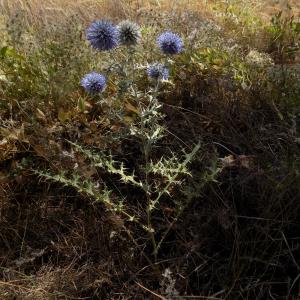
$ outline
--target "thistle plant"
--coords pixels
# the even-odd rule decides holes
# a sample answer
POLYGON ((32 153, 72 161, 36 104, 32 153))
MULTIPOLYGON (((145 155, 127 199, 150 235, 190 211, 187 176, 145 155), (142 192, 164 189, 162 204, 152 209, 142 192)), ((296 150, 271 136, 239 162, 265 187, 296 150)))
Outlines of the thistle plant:
POLYGON ((87 39, 90 43, 93 48, 100 51, 110 50, 115 48, 118 44, 118 31, 116 27, 110 22, 105 20, 99 20, 101 21, 97 21, 93 22, 86 32, 87 39))
POLYGON ((130 46, 134 46, 137 45, 141 38, 141 34, 140 29, 138 25, 130 21, 126 20, 127 21, 122 21, 118 26, 118 37, 120 45, 130 46))
POLYGON ((147 67, 147 73, 149 77, 155 80, 168 80, 169 76, 169 69, 162 64, 160 63, 154 63, 147 67))
POLYGON ((81 81, 81 84, 87 92, 93 95, 98 94, 100 94, 105 89, 106 83, 106 79, 103 75, 96 72, 92 72, 86 75, 85 75, 81 81))
POLYGON ((179 35, 169 31, 167 31, 163 33, 157 38, 157 43, 161 51, 165 54, 170 55, 174 55, 179 53, 183 51, 183 49, 184 45, 182 40, 179 35))
MULTIPOLYGON (((118 96, 120 103, 125 97, 130 100, 136 111, 135 121, 124 125, 125 138, 133 140, 140 148, 142 155, 140 159, 141 165, 137 168, 127 166, 123 160, 115 160, 114 156, 106 151, 93 151, 73 142, 69 141, 74 151, 83 156, 93 169, 101 169, 97 178, 86 179, 78 167, 77 172, 62 172, 58 174, 52 174, 48 171, 35 170, 36 174, 49 180, 53 180, 74 188, 79 192, 85 194, 102 203, 107 209, 123 216, 126 220, 140 225, 147 233, 151 242, 153 255, 155 259, 164 240, 170 229, 169 228, 162 234, 158 234, 159 226, 154 220, 154 216, 161 210, 160 204, 163 198, 167 197, 173 201, 173 205, 178 211, 182 211, 182 203, 173 200, 172 189, 176 186, 181 187, 187 177, 192 175, 188 167, 195 157, 200 148, 199 144, 195 145, 190 154, 185 151, 180 155, 170 151, 166 154, 159 157, 154 153, 155 148, 167 133, 164 123, 164 115, 159 97, 165 81, 170 78, 170 70, 166 65, 159 62, 148 64, 144 68, 150 80, 146 90, 140 90, 138 84, 135 80, 135 74, 140 71, 135 68, 132 48, 136 46, 141 37, 139 29, 137 25, 128 21, 121 22, 117 27, 106 21, 98 21, 93 23, 87 31, 87 38, 96 50, 113 50, 117 45, 126 46, 122 51, 127 51, 126 62, 122 67, 121 72, 117 73, 122 81, 124 73, 129 84, 123 94, 118 96), (133 213, 125 198, 116 197, 119 188, 108 190, 108 175, 117 176, 122 184, 129 185, 144 196, 140 200, 142 211, 133 213)), ((179 36, 171 32, 166 32, 159 36, 157 40, 163 55, 175 55, 183 51, 183 42, 179 36)), ((93 95, 102 93, 105 88, 107 80, 105 75, 95 72, 91 72, 83 77, 81 84, 88 93, 93 95)), ((119 118, 118 113, 109 115, 112 118, 119 118)), ((111 102, 111 97, 106 100, 111 102)))

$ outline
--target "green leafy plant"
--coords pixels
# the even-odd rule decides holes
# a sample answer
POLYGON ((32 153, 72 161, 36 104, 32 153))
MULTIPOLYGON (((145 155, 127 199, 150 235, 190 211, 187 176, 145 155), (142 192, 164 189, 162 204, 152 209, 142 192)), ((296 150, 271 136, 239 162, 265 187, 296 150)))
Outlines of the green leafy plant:
POLYGON ((285 17, 281 11, 274 16, 273 16, 271 21, 271 25, 267 27, 267 31, 271 34, 271 51, 275 51, 277 58, 281 64, 285 63, 288 60, 293 60, 300 48, 299 40, 300 38, 300 22, 296 21, 294 16, 289 16, 285 17))

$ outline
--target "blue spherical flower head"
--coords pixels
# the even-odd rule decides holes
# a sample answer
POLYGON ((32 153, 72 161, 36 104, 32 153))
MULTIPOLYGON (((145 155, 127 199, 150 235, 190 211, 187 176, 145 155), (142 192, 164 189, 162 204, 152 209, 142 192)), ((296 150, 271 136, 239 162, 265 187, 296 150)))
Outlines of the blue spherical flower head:
POLYGON ((93 72, 84 76, 82 80, 81 79, 81 84, 87 92, 94 95, 96 94, 100 94, 104 89, 106 85, 106 77, 101 74, 94 72, 93 72))
POLYGON ((119 42, 121 45, 130 46, 135 46, 140 41, 141 37, 140 27, 136 24, 130 21, 127 20, 120 22, 117 28, 118 28, 119 38, 119 42))
POLYGON ((101 21, 96 21, 91 24, 91 25, 86 31, 87 40, 88 40, 93 48, 99 50, 99 51, 110 50, 114 48, 118 45, 118 31, 117 29, 111 22, 103 20, 99 20, 101 21))
POLYGON ((182 40, 179 35, 176 34, 172 32, 167 31, 163 33, 157 38, 157 43, 164 54, 174 55, 180 53, 183 49, 184 45, 182 40))
POLYGON ((157 63, 155 63, 151 65, 147 68, 147 73, 150 78, 157 80, 167 80, 169 77, 169 71, 167 67, 166 68, 163 64, 157 63))

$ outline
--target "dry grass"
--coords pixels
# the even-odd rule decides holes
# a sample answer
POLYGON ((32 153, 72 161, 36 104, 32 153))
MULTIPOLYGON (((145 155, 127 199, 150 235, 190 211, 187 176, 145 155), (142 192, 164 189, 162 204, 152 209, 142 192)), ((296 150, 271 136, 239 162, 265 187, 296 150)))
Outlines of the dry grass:
MULTIPOLYGON (((165 266, 172 266, 180 276, 177 287, 185 293, 199 294, 199 290, 207 295, 218 288, 217 280, 229 284, 228 289, 217 293, 221 299, 223 291, 238 294, 243 287, 249 299, 254 299, 260 282, 270 284, 270 292, 273 288, 273 282, 284 277, 283 271, 290 275, 286 261, 290 255, 285 250, 284 238, 276 233, 287 230, 287 240, 293 236, 293 230, 298 231, 298 224, 292 224, 300 210, 296 200, 297 184, 293 185, 293 171, 285 171, 284 158, 276 158, 277 152, 285 155, 283 147, 292 148, 290 133, 275 117, 260 93, 252 96, 245 91, 234 93, 230 84, 225 77, 208 78, 195 76, 194 80, 187 80, 177 94, 171 94, 172 101, 183 101, 182 108, 166 104, 169 126, 178 136, 179 141, 189 135, 192 127, 194 136, 216 141, 220 155, 227 155, 226 147, 243 154, 234 159, 232 155, 224 157, 229 160, 227 173, 222 174, 221 185, 213 185, 208 189, 203 204, 201 199, 190 208, 164 248, 167 256, 158 264, 150 267, 139 250, 148 251, 141 237, 134 245, 141 244, 138 249, 133 250, 131 238, 120 220, 103 214, 103 208, 86 204, 86 199, 75 194, 70 190, 40 182, 26 174, 13 179, 8 178, 4 172, 0 172, 0 245, 0 270, 3 274, 0 280, 0 300, 81 299, 150 299, 148 292, 161 293, 158 283, 165 266), (271 162, 280 169, 272 171, 261 169, 257 158, 271 162), (185 89, 190 90, 194 82, 198 82, 193 93, 199 97, 187 97, 185 89), (242 217, 249 212, 253 220, 245 222, 238 220, 236 216, 242 217), (247 287, 239 286, 239 281, 248 279, 247 287), (285 179, 273 188, 273 181, 281 180, 281 174, 285 179), (282 210, 282 206, 289 197, 291 202, 282 210), (211 283, 206 288, 201 280, 211 283), (272 128, 260 133, 261 128, 272 128), (285 214, 291 219, 285 222, 285 214), (274 268, 273 260, 279 262, 274 268), (266 259, 266 266, 260 265, 266 259), (266 251, 266 247, 275 248, 266 251), (250 256, 250 262, 244 262, 250 256), (267 280, 272 276, 272 283, 267 280), (262 274, 262 278, 254 277, 262 274), (267 238, 261 239, 264 234, 267 238)), ((0 0, 0 15, 11 18, 21 13, 28 25, 35 27, 49 24, 63 24, 63 20, 75 15, 83 24, 102 17, 113 19, 130 18, 137 21, 144 12, 185 11, 200 12, 201 16, 212 16, 212 5, 223 3, 219 0, 14 0, 0 0)), ((268 20, 273 13, 286 7, 285 1, 264 0, 248 0, 260 16, 268 20)), ((44 143, 61 137, 61 126, 53 127, 50 135, 38 142, 45 144, 50 154, 58 143, 44 143)), ((294 14, 299 16, 300 6, 299 0, 292 0, 294 14)), ((40 158, 44 148, 33 146, 39 144, 32 139, 33 150, 38 149, 40 158)), ((8 158, 3 168, 15 170, 14 161, 10 167, 8 158)), ((37 128, 35 134, 43 135, 44 129, 37 128)), ((65 131, 69 136, 73 134, 73 128, 65 131)), ((292 245, 297 250, 296 237, 292 245)), ((76 55, 76 65, 79 60, 76 55)))
POLYGON ((48 1, 44 0, 0 0, 0 8, 2 11, 2 15, 13 16, 21 11, 26 15, 27 19, 30 24, 38 24, 52 22, 60 18, 75 15, 86 21, 96 18, 108 16, 113 19, 127 17, 136 18, 143 11, 155 10, 164 11, 172 9, 179 10, 188 9, 204 11, 202 10, 209 5, 206 0, 199 1, 195 0, 177 0, 173 1, 163 0, 100 0, 78 0, 72 1, 52 0, 48 1))
MULTIPOLYGON (((220 5, 221 1, 211 0, 176 0, 172 1, 168 0, 73 0, 75 1, 61 0, 0 0, 0 8, 2 16, 14 17, 17 13, 24 15, 29 25, 39 25, 43 24, 56 23, 63 18, 75 16, 85 22, 89 22, 99 17, 114 19, 130 18, 136 20, 138 20, 140 14, 144 12, 155 11, 183 11, 187 10, 195 12, 196 11, 200 12, 202 16, 206 15, 211 17, 212 6, 216 4, 220 5)), ((253 0, 251 3, 258 15, 269 21, 271 15, 280 10, 287 11, 287 2, 292 6, 292 14, 300 18, 300 2, 297 0, 267 0, 269 1, 253 0)))
POLYGON ((300 17, 300 1, 296 0, 270 0, 266 1, 262 1, 263 5, 261 12, 262 16, 268 17, 281 10, 285 12, 286 13, 293 14, 297 17, 300 17), (292 10, 289 12, 288 8, 287 10, 288 4, 291 6, 292 10))

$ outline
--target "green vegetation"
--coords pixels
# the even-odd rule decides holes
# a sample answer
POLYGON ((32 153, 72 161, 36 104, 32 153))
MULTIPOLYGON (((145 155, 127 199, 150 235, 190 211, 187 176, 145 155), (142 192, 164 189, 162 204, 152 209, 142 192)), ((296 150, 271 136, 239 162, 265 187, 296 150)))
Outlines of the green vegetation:
MULTIPOLYGON (((299 263, 300 257, 299 219, 300 211, 300 23, 294 15, 281 12, 271 16, 269 21, 263 20, 249 3, 247 10, 243 9, 246 2, 233 0, 212 2, 207 11, 166 7, 158 1, 158 8, 147 12, 140 9, 137 16, 142 36, 137 45, 120 46, 111 51, 96 51, 87 43, 85 31, 88 23, 78 15, 67 15, 53 23, 32 22, 27 11, 21 9, 14 16, 4 12, 0 22, 0 289, 1 299, 188 299, 297 299, 300 295, 299 263), (156 43, 156 38, 167 29, 175 32, 184 40, 184 50, 174 55, 163 55, 156 43), (106 88, 100 95, 89 95, 81 85, 81 78, 92 71, 100 72, 107 77, 106 88), (156 80, 147 76, 147 66, 158 61, 170 71, 168 80, 156 80)), ((135 15, 125 3, 119 17, 112 10, 110 15, 116 24, 135 15)))

